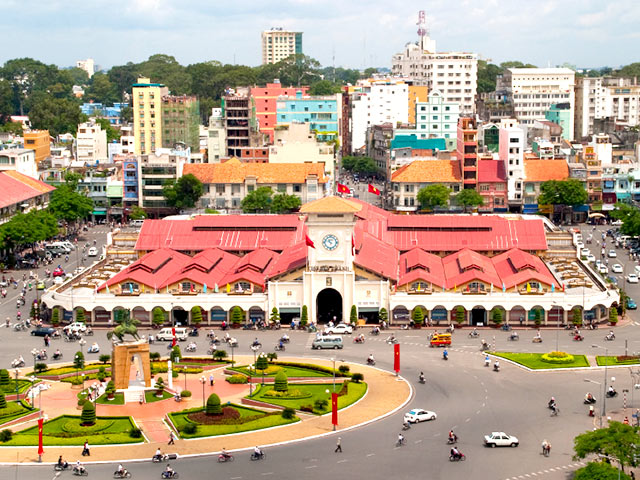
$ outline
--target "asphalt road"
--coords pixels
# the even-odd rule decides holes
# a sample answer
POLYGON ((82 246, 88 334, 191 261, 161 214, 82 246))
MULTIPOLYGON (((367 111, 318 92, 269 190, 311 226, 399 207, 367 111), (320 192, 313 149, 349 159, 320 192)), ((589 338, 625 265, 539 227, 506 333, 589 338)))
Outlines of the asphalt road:
MULTIPOLYGON (((412 383, 416 393, 406 409, 383 420, 340 434, 344 453, 334 453, 336 436, 266 448, 267 460, 251 463, 248 452, 238 452, 234 463, 217 464, 215 454, 170 462, 182 478, 208 478, 242 480, 274 476, 283 479, 342 477, 355 475, 382 478, 414 479, 418 476, 436 479, 462 479, 473 478, 504 479, 542 477, 546 479, 566 479, 568 472, 578 468, 572 458, 572 440, 575 435, 593 427, 593 419, 587 416, 588 408, 581 402, 585 392, 590 391, 601 401, 600 385, 586 383, 585 379, 602 383, 604 370, 543 373, 529 373, 503 362, 499 374, 485 367, 479 339, 469 339, 466 331, 456 332, 448 361, 442 361, 442 350, 427 347, 426 330, 395 332, 401 343, 402 375, 412 383), (407 445, 397 449, 394 445, 401 426, 403 413, 413 407, 424 408, 438 413, 437 420, 416 425, 405 433, 407 445), (493 431, 504 431, 520 438, 520 447, 488 449, 483 446, 483 435, 493 431), (460 437, 459 448, 468 457, 466 462, 449 463, 446 436, 450 428, 460 437), (551 395, 556 398, 561 411, 557 417, 550 417, 546 404, 551 395), (542 457, 540 446, 544 438, 553 445, 550 458, 542 457), (416 380, 420 371, 425 371, 427 383, 421 386, 416 380)), ((544 343, 532 344, 533 330, 520 331, 521 341, 509 343, 506 332, 492 330, 480 333, 489 343, 495 341, 498 350, 545 352, 557 348, 571 352, 593 355, 605 353, 591 345, 608 346, 610 354, 624 354, 626 339, 628 352, 640 351, 637 312, 631 311, 631 324, 616 328, 617 339, 613 342, 603 342, 607 330, 584 331, 585 342, 574 342, 566 330, 543 330, 544 343)), ((366 329, 367 341, 364 345, 353 344, 349 336, 337 358, 352 362, 364 362, 369 353, 374 353, 379 368, 392 370, 392 349, 385 341, 385 332, 378 337, 371 337, 366 329)), ((2 362, 6 366, 20 353, 29 360, 32 347, 42 348, 42 339, 2 328, 0 334, 4 338, 2 362)), ((308 348, 310 335, 303 332, 288 332, 292 339, 283 355, 331 358, 335 351, 312 351, 308 348)), ((264 351, 272 351, 281 332, 256 332, 238 331, 233 334, 240 340, 235 354, 250 354, 249 345, 256 336, 262 341, 264 351)), ((40 479, 53 474, 51 465, 8 467, 5 478, 40 479)), ((159 478, 163 465, 147 462, 126 464, 135 479, 159 478)), ((609 377, 617 377, 614 384, 619 392, 626 388, 633 392, 629 369, 609 369, 609 377)), ((87 466, 91 478, 110 478, 118 463, 87 466)), ((78 344, 53 341, 50 352, 59 347, 68 361, 78 349, 78 344)), ((15 313, 15 301, 8 298, 0 307, 0 319, 15 313)), ((98 331, 88 342, 96 341, 108 352, 105 331, 98 331)), ((618 251, 617 262, 625 264, 628 274, 634 265, 625 253, 618 251)), ((623 401, 620 397, 607 401, 608 410, 621 410, 623 401)), ((70 463, 79 458, 80 451, 65 449, 61 451, 70 463)), ((195 338, 200 355, 207 349, 206 336, 195 338)), ((636 300, 640 299, 640 286, 628 285, 628 293, 636 300)), ((165 353, 167 344, 154 344, 151 349, 165 353)), ((640 391, 630 406, 640 408, 640 391)))

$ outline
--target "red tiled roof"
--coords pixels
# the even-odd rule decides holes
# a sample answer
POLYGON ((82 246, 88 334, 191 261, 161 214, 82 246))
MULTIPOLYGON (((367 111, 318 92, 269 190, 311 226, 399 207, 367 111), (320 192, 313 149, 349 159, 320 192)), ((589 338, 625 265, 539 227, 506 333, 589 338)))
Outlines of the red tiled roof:
POLYGON ((391 182, 414 183, 455 183, 461 181, 460 161, 456 160, 413 160, 415 161, 401 167, 392 174, 391 182))
POLYGON ((221 285, 227 284, 243 280, 259 285, 264 286, 267 278, 278 254, 268 249, 256 249, 240 258, 231 271, 221 279, 221 285))
POLYGON ((542 260, 538 257, 518 249, 513 249, 496 256, 491 259, 496 270, 506 288, 510 288, 514 286, 523 284, 531 280, 535 280, 548 285, 556 284, 556 288, 559 284, 542 260))
POLYGON ((401 255, 399 264, 400 274, 398 281, 399 286, 418 280, 424 280, 440 287, 444 286, 445 282, 444 270, 443 266, 442 259, 436 255, 426 252, 419 248, 415 248, 401 255))
POLYGON ((448 289, 465 284, 474 280, 479 280, 488 284, 501 285, 501 280, 496 271, 490 258, 469 249, 465 248, 442 259, 446 281, 445 287, 448 289))
POLYGON ((318 183, 328 182, 324 175, 325 162, 315 163, 243 163, 236 158, 232 158, 225 163, 189 164, 184 165, 183 174, 192 174, 204 184, 236 184, 245 182, 246 177, 256 177, 257 184, 275 184, 282 183, 303 184, 311 174, 317 176, 318 183))
POLYGON ((374 272, 384 277, 396 280, 398 273, 398 252, 392 245, 383 242, 368 233, 362 233, 359 238, 355 238, 356 252, 354 263, 366 269, 374 272))
POLYGON ((504 163, 502 160, 482 159, 478 161, 478 183, 487 183, 506 182, 506 172, 504 163))
POLYGON ((30 199, 55 190, 55 188, 45 183, 15 171, 4 171, 0 173, 0 192, 3 192, 0 196, 0 208, 4 208, 13 205, 19 204, 30 199))
POLYGON ((524 158, 525 176, 525 181, 534 182, 542 182, 552 180, 566 180, 569 176, 569 168, 566 160, 563 159, 557 160, 530 159, 524 158))
POLYGON ((275 262, 269 273, 269 277, 274 277, 281 274, 292 271, 305 265, 307 259, 308 247, 304 241, 293 246, 285 248, 275 262))
POLYGON ((212 248, 199 253, 185 263, 183 267, 177 271, 166 280, 163 285, 170 285, 185 280, 189 280, 200 285, 207 285, 207 288, 214 289, 216 285, 222 285, 221 280, 234 266, 239 261, 239 257, 217 248, 212 248))

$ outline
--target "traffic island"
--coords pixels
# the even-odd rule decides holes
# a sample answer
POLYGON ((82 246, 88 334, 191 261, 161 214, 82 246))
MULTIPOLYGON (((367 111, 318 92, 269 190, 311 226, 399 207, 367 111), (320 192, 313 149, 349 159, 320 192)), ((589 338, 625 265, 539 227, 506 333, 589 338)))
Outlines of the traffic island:
POLYGON ((492 356, 500 357, 533 370, 559 369, 574 368, 584 368, 590 366, 588 359, 585 355, 572 355, 565 352, 550 352, 546 354, 532 353, 492 352, 492 356))

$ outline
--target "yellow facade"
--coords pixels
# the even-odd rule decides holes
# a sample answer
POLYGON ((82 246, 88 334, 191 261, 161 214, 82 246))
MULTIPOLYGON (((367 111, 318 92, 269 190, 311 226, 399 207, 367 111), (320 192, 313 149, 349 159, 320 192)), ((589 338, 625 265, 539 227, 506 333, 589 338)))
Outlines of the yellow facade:
POLYGON ((137 82, 132 88, 135 149, 135 154, 150 154, 162 146, 162 97, 168 94, 168 88, 161 84, 150 83, 150 78, 140 77, 137 82))
POLYGON ((35 160, 37 164, 50 156, 50 136, 48 130, 32 130, 23 133, 24 139, 24 147, 35 151, 35 160))
POLYGON ((416 102, 424 102, 428 101, 428 87, 426 86, 408 85, 408 118, 410 124, 416 124, 416 102))

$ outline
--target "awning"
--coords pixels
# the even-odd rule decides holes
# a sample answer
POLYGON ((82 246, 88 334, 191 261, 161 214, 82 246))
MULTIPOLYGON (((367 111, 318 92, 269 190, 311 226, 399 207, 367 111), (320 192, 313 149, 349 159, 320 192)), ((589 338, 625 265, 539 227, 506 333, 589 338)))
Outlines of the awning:
POLYGON ((358 308, 358 313, 378 313, 379 311, 379 307, 362 307, 358 308))
POLYGON ((595 212, 597 213, 591 213, 587 216, 590 218, 604 218, 605 216, 604 214, 595 212))
POLYGON ((92 213, 94 215, 105 215, 105 217, 107 213, 106 210, 93 210, 92 213))
POLYGON ((572 207, 574 212, 588 212, 589 210, 589 205, 577 205, 572 207))
POLYGON ((538 213, 538 205, 536 204, 526 204, 524 205, 523 206, 523 214, 533 214, 538 213))
POLYGON ((282 314, 284 313, 289 314, 300 314, 300 308, 279 308, 279 313, 282 314))

